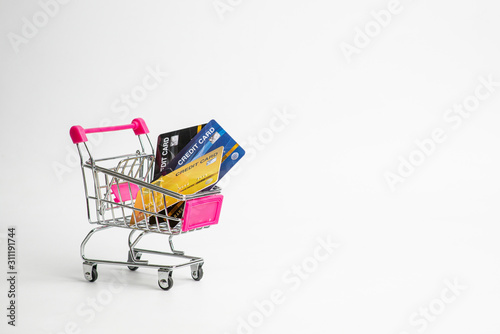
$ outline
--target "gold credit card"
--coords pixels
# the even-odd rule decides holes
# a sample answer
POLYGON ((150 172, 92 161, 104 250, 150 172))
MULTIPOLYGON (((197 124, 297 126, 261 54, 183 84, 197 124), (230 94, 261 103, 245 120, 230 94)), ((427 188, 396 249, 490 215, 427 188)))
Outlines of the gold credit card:
MULTIPOLYGON (((223 148, 222 146, 217 149, 208 153, 186 165, 166 175, 162 176, 151 184, 185 195, 193 194, 215 184, 218 180, 220 168, 223 156, 223 148)), ((134 208, 156 213, 180 201, 177 199, 146 188, 142 188, 138 193, 135 201, 134 208)), ((131 220, 131 225, 148 217, 151 215, 140 211, 134 211, 131 220)))

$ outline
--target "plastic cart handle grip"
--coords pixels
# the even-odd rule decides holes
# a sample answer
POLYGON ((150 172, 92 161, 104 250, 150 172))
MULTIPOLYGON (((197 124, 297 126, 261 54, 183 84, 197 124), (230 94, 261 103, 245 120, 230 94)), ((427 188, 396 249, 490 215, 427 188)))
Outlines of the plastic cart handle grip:
POLYGON ((135 118, 130 124, 115 126, 95 128, 91 128, 85 129, 78 125, 70 127, 70 135, 74 144, 85 142, 88 141, 86 134, 91 133, 95 133, 116 131, 129 129, 133 129, 135 135, 147 134, 149 131, 143 119, 141 118, 135 118))

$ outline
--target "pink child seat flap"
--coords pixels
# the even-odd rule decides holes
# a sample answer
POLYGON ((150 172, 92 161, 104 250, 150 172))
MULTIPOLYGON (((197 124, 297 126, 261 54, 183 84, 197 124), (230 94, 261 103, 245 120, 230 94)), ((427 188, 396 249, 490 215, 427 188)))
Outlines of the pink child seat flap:
POLYGON ((111 186, 111 190, 114 196, 115 196, 114 200, 116 203, 125 202, 136 198, 139 188, 136 184, 128 183, 121 183, 120 182, 119 187, 115 184, 111 186), (129 196, 132 195, 132 198, 129 196))
POLYGON ((182 229, 183 232, 202 227, 217 224, 219 219, 223 199, 223 195, 213 195, 187 201, 186 202, 184 210, 184 215, 182 229))

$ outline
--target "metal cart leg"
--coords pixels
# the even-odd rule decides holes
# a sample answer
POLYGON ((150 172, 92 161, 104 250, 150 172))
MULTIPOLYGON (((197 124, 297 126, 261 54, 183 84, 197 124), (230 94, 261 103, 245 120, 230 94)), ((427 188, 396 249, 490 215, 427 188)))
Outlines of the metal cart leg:
POLYGON ((173 239, 173 235, 170 235, 169 238, 169 242, 170 248, 173 254, 182 255, 184 255, 184 252, 182 251, 175 250, 174 247, 172 237, 173 239))
POLYGON ((83 260, 84 260, 83 265, 83 271, 85 279, 89 281, 89 282, 93 282, 97 280, 98 276, 97 269, 97 263, 88 260, 85 256, 85 248, 87 243, 93 235, 97 232, 101 231, 110 227, 111 226, 101 226, 91 230, 85 238, 82 243, 80 249, 80 253, 83 260))
POLYGON ((88 260, 85 256, 85 248, 87 243, 94 234, 100 231, 102 231, 111 227, 112 226, 100 226, 91 230, 87 235, 82 242, 80 249, 80 253, 83 260, 87 261, 88 260))
MULTIPOLYGON (((202 279, 203 275, 203 268, 202 268, 204 261, 200 258, 196 258, 198 259, 192 259, 191 258, 190 263, 194 263, 190 265, 191 269, 191 274, 192 278, 196 281, 200 281, 202 279)), ((169 242, 170 248, 173 254, 181 256, 185 256, 183 251, 175 250, 172 239, 174 235, 170 235, 169 238, 169 242)))
MULTIPOLYGON (((141 232, 132 243, 132 239, 133 235, 136 231, 137 230, 132 230, 129 235, 128 242, 129 247, 128 262, 131 262, 144 264, 148 264, 148 260, 139 260, 141 259, 142 253, 140 252, 136 252, 135 248, 134 248, 137 244, 147 232, 145 231, 141 232)), ((136 266, 128 266, 128 270, 134 271, 138 269, 140 267, 136 266)))

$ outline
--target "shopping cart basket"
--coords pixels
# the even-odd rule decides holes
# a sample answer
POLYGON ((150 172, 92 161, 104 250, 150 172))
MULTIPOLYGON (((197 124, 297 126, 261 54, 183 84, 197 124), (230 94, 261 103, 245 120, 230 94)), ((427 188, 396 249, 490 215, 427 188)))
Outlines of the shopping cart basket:
POLYGON ((149 131, 143 119, 137 118, 127 125, 85 129, 80 126, 73 126, 70 130, 70 135, 78 150, 82 170, 89 223, 100 225, 90 231, 81 244, 80 250, 83 261, 84 276, 90 283, 97 279, 97 264, 105 264, 124 265, 133 271, 141 267, 158 268, 158 285, 164 290, 169 290, 173 284, 172 273, 175 268, 190 267, 193 280, 199 281, 203 276, 203 258, 185 255, 184 252, 174 249, 173 236, 202 229, 218 223, 223 198, 218 187, 191 195, 183 195, 151 184, 153 172, 154 156, 153 146, 148 136, 149 131), (128 261, 119 261, 89 258, 85 256, 85 247, 92 236, 96 233, 112 227, 131 229, 128 239, 128 261), (87 134, 121 130, 132 129, 139 139, 140 149, 130 154, 98 159, 94 158, 87 144, 87 134), (164 234, 169 236, 169 244, 171 252, 163 252, 158 250, 138 248, 137 245, 144 236, 151 233, 164 234), (187 262, 173 265, 155 264, 141 258, 143 254, 151 254, 175 257, 187 260, 187 262), (144 201, 145 194, 166 203, 163 210, 155 205, 157 201, 153 201, 153 208, 145 206, 134 206, 135 199, 144 201), (177 199, 175 215, 169 216, 170 208, 165 210, 168 196, 177 199), (147 154, 144 144, 152 151, 147 154))

